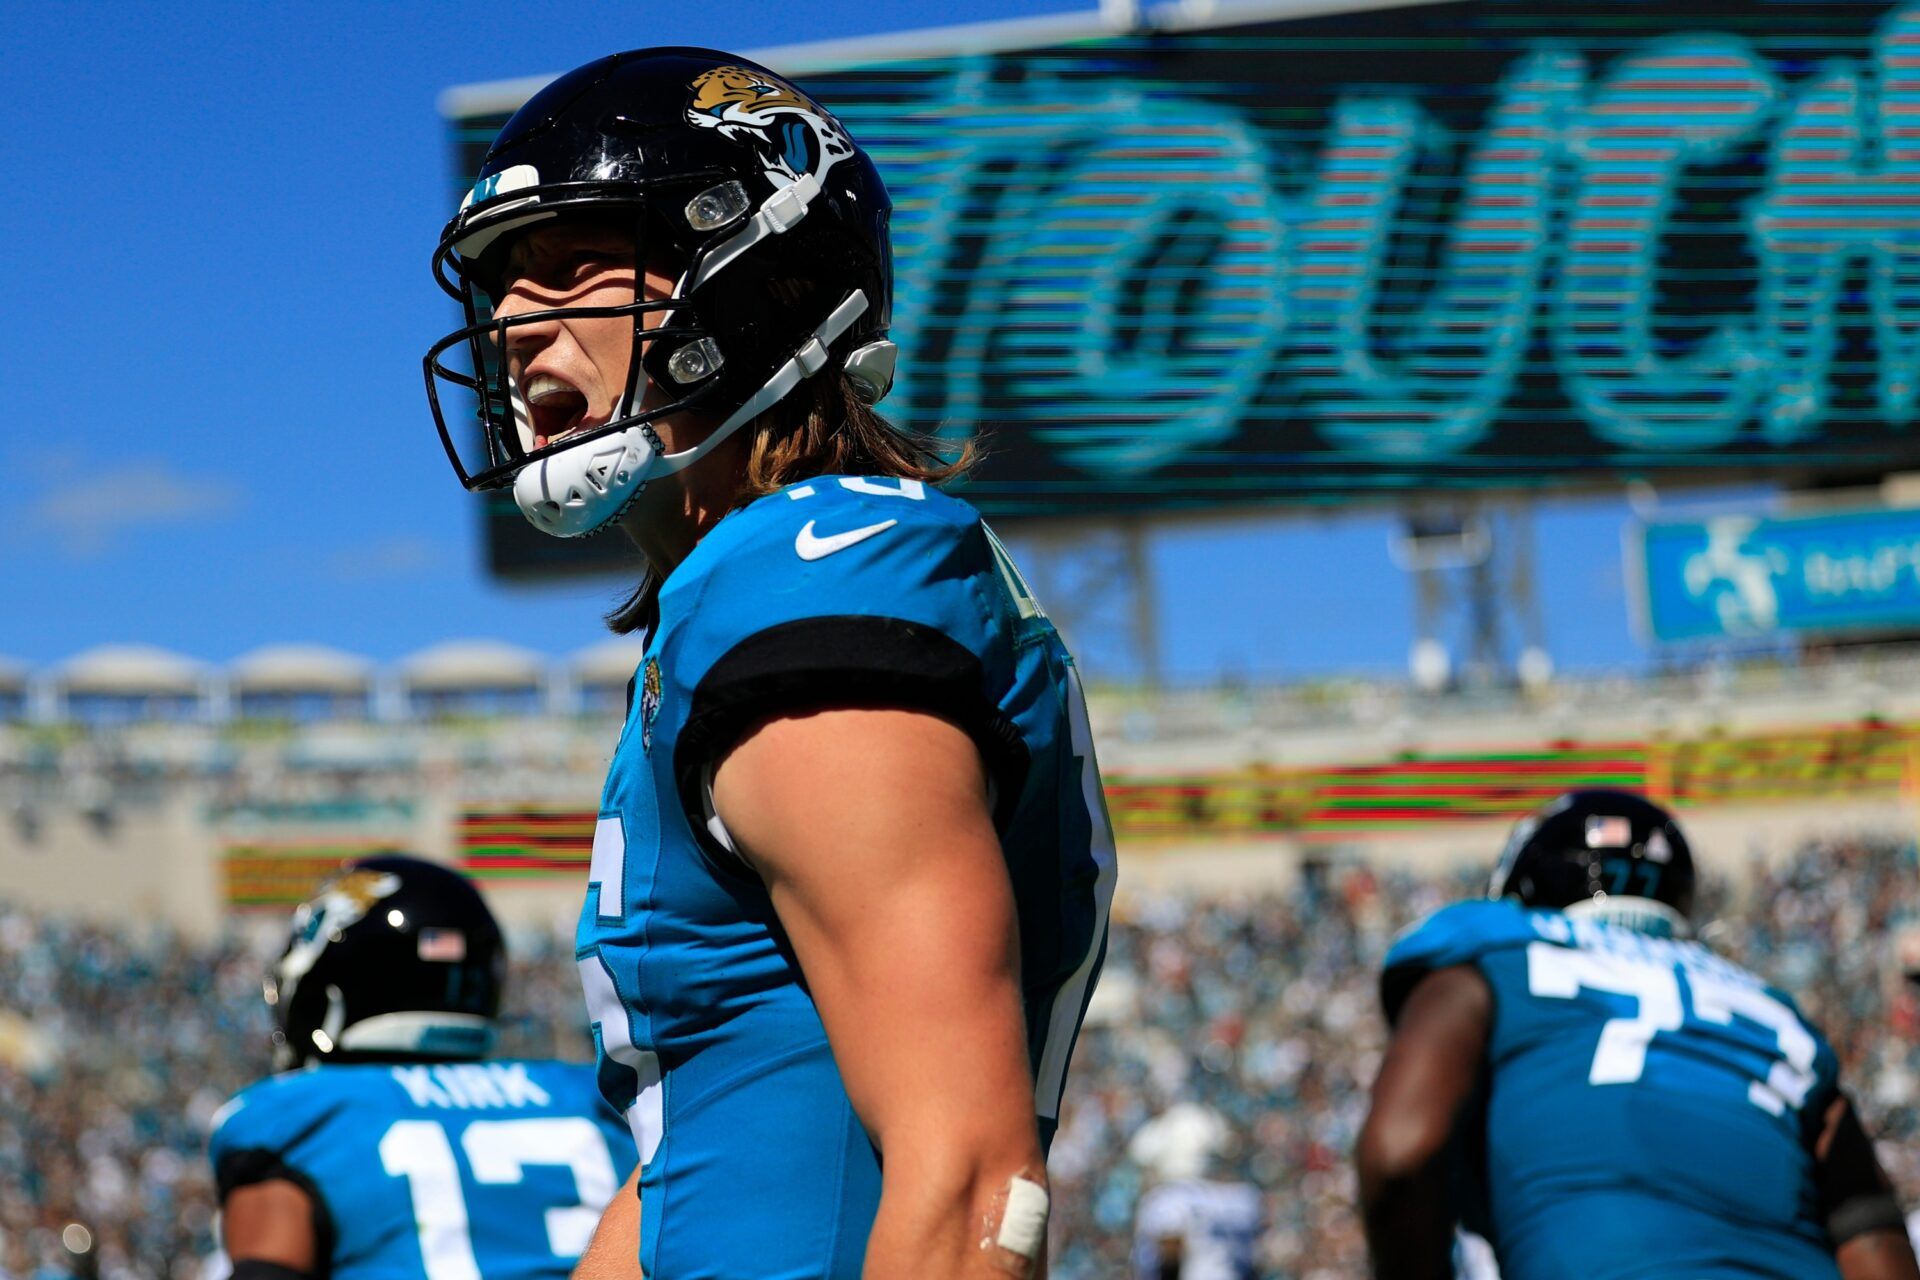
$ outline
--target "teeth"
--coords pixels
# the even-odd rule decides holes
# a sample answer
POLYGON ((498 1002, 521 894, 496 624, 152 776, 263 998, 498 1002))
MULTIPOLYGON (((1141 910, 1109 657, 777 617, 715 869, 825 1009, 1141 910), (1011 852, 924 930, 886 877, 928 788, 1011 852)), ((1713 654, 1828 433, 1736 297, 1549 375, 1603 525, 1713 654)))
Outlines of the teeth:
POLYGON ((533 376, 525 386, 525 396, 529 403, 538 404, 559 395, 583 398, 573 386, 550 374, 541 373, 533 376))

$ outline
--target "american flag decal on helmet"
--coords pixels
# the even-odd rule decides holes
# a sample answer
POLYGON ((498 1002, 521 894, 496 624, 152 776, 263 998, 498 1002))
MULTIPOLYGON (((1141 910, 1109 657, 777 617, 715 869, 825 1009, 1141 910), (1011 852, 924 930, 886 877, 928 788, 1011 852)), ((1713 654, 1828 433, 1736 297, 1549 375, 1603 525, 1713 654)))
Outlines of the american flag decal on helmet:
POLYGON ((1627 817, 1594 815, 1588 817, 1586 823, 1586 843, 1588 848, 1629 848, 1632 843, 1632 823, 1627 817))
POLYGON ((420 929, 417 945, 417 955, 420 960, 430 962, 458 963, 464 960, 466 955, 466 937, 462 930, 450 928, 428 927, 420 929))

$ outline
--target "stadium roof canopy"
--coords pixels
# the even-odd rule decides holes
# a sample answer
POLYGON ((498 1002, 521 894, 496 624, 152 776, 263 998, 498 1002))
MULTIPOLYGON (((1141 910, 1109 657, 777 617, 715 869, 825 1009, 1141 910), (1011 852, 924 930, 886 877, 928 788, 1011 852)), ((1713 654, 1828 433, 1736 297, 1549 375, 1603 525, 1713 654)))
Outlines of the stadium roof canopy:
POLYGON ((292 693, 361 694, 369 689, 372 679, 372 664, 364 658, 325 646, 308 644, 286 644, 260 647, 235 660, 228 668, 230 685, 236 693, 292 693))
POLYGON ((85 651, 69 659, 57 669, 57 680, 68 694, 119 696, 198 696, 207 670, 206 665, 180 654, 151 645, 105 645, 85 651))
MULTIPOLYGON (((1000 20, 898 31, 866 36, 746 50, 744 55, 778 72, 795 76, 850 67, 1046 47, 1139 30, 1163 34, 1250 22, 1309 17, 1355 10, 1409 7, 1438 0, 1164 0, 1155 4, 1132 0, 1102 0, 1097 8, 1000 20)), ((448 87, 439 95, 439 111, 447 120, 510 113, 562 72, 448 87)))
POLYGON ((497 641, 471 640, 443 643, 418 652, 401 663, 402 678, 409 689, 417 691, 518 690, 538 688, 543 682, 547 659, 531 651, 497 641))
POLYGON ((639 637, 626 637, 607 640, 574 653, 571 661, 576 677, 581 684, 593 686, 624 684, 635 674, 645 654, 646 641, 639 637))

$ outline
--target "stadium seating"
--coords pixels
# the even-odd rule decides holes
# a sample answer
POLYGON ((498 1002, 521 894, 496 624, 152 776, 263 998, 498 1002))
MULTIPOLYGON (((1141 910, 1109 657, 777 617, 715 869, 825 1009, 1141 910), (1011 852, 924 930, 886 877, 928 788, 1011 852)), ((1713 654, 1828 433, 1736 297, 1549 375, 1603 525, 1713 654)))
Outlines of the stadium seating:
MULTIPOLYGON (((1055 1280, 1108 1280, 1125 1274, 1132 1216, 1144 1173, 1126 1157, 1127 1138, 1152 1115, 1182 1097, 1205 1101, 1233 1121, 1239 1137, 1226 1169, 1265 1189, 1269 1225, 1260 1247, 1268 1276, 1320 1280, 1365 1274, 1348 1158, 1384 1034, 1374 992, 1378 963, 1393 933, 1412 918, 1483 885, 1481 871, 1425 876, 1334 859, 1278 895, 1205 897, 1134 894, 1122 900, 1102 989, 1083 1036, 1051 1165, 1056 1185, 1055 1280)), ((60 1240, 68 1223, 86 1224, 98 1243, 88 1264, 109 1280, 192 1280, 211 1248, 213 1201, 202 1151, 212 1113, 231 1091, 267 1069, 266 1016, 257 985, 278 924, 264 915, 207 944, 158 927, 109 929, 0 906, 0 1280, 48 1280, 84 1274, 60 1240)), ((1834 838, 1809 845, 1709 893, 1707 941, 1790 988, 1831 1037, 1907 1202, 1920 1193, 1920 1003, 1901 977, 1895 942, 1920 915, 1915 849, 1905 838, 1834 838)), ((564 933, 516 932, 504 1052, 589 1056, 564 933)))

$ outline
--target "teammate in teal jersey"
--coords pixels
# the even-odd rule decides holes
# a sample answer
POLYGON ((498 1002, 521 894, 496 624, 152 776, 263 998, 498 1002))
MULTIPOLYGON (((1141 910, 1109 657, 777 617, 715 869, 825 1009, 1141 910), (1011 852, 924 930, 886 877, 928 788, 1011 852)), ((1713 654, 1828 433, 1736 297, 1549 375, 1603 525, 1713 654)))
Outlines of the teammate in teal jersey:
POLYGON ((223 1212, 221 1237, 236 1280, 559 1280, 570 1273, 604 1207, 637 1162, 630 1133, 598 1094, 592 1067, 549 1061, 480 1061, 491 1042, 506 960, 498 928, 480 895, 457 872, 397 854, 363 859, 323 886, 295 915, 292 936, 266 983, 279 1073, 242 1091, 219 1113, 210 1146, 223 1212))
POLYGON ((1661 808, 1629 793, 1593 790, 1566 795, 1517 827, 1485 900, 1448 906, 1399 939, 1388 956, 1381 986, 1393 1032, 1356 1153, 1374 1274, 1384 1280, 1449 1276, 1456 1221, 1488 1239, 1505 1280, 1625 1280, 1629 1278, 1914 1280, 1919 1276, 1893 1193, 1839 1080, 1833 1052, 1785 994, 1688 938, 1695 877, 1690 850, 1680 830, 1661 808))
POLYGON ((428 354, 428 383, 448 454, 470 488, 507 487, 531 523, 559 537, 619 526, 645 556, 649 574, 614 628, 644 631, 648 644, 603 794, 578 942, 579 969, 600 1042, 602 1091, 627 1114, 643 1157, 637 1196, 617 1199, 578 1274, 692 1280, 1024 1277, 1042 1260, 1049 1206, 1044 1163, 1075 1038, 1104 953, 1115 862, 1083 702, 1070 656, 977 512, 934 487, 961 469, 875 415, 894 370, 887 193, 869 158, 832 116, 790 82, 727 53, 656 48, 603 59, 558 78, 507 121, 434 259, 469 322, 428 354), (479 430, 449 424, 438 386, 478 399, 479 430))

